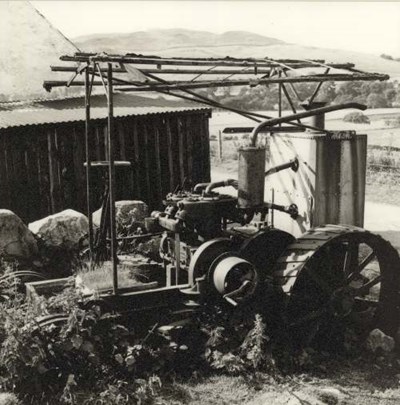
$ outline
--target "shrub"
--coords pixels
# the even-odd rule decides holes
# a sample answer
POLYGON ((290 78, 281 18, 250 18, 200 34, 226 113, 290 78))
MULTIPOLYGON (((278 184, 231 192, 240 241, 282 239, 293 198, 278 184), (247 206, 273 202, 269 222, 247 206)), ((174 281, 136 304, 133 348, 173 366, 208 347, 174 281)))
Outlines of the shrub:
POLYGON ((248 316, 249 314, 240 313, 232 314, 220 312, 219 314, 206 320, 203 319, 204 329, 208 337, 205 350, 205 358, 210 366, 215 369, 224 371, 230 374, 254 373, 256 371, 265 371, 274 373, 276 370, 275 363, 272 357, 270 339, 267 333, 266 325, 263 320, 261 314, 255 314, 254 318, 248 316))
POLYGON ((149 337, 143 343, 143 335, 139 338, 132 324, 120 321, 114 316, 100 312, 100 307, 93 305, 85 310, 79 303, 82 299, 73 288, 69 288, 57 296, 47 299, 42 298, 36 305, 29 305, 22 295, 16 295, 11 299, 0 304, 0 320, 2 327, 2 339, 0 353, 0 383, 3 390, 15 391, 22 399, 26 398, 57 403, 77 403, 82 392, 90 392, 86 397, 86 403, 95 403, 99 397, 105 403, 129 403, 142 401, 155 393, 161 382, 154 374, 162 371, 167 366, 167 360, 173 356, 173 351, 165 339, 158 338, 154 340, 149 337), (38 316, 61 312, 68 313, 68 319, 64 324, 43 326, 37 322, 38 316))
POLYGON ((346 114, 343 119, 344 122, 348 122, 360 124, 363 123, 370 124, 370 120, 368 116, 365 115, 360 112, 353 112, 346 114))

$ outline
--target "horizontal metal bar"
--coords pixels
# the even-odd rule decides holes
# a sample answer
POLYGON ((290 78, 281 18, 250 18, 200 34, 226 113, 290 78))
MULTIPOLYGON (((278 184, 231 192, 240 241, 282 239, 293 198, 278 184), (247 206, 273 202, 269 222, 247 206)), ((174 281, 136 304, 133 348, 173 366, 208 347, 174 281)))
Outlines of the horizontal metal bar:
MULTIPOLYGON (((77 71, 78 67, 76 66, 58 66, 51 65, 50 67, 51 71, 58 72, 73 72, 77 71)), ((123 68, 113 67, 113 72, 118 73, 124 73, 127 71, 123 68)), ((100 70, 105 73, 107 72, 107 68, 101 68, 100 70)), ((89 72, 91 73, 95 72, 94 71, 92 67, 89 67, 89 72)))
POLYGON ((178 90, 197 89, 215 87, 222 87, 243 86, 248 85, 253 86, 267 84, 292 83, 331 81, 381 81, 390 79, 388 75, 380 74, 334 74, 330 75, 312 75, 304 76, 282 77, 270 78, 255 80, 244 79, 219 81, 221 80, 194 82, 184 82, 162 85, 153 85, 138 83, 133 84, 137 87, 132 88, 130 87, 119 90, 121 91, 140 91, 163 90, 178 90))
MULTIPOLYGON (((250 69, 246 71, 243 70, 227 69, 204 70, 200 69, 170 69, 140 68, 141 71, 145 73, 162 74, 190 74, 217 75, 219 74, 224 75, 228 74, 243 75, 254 75, 254 66, 249 66, 250 69)), ((78 68, 74 66, 50 66, 51 71, 58 72, 75 72, 78 68)), ((265 69, 257 69, 257 74, 262 75, 269 74, 272 70, 264 68, 265 69)), ((347 64, 336 64, 331 68, 342 69, 348 69, 347 64)), ((126 69, 118 67, 114 67, 113 70, 114 73, 126 73, 126 69)), ((106 68, 99 69, 103 72, 107 72, 106 68)), ((93 72, 93 68, 89 68, 89 72, 93 72)), ((296 68, 301 68, 302 66, 296 65, 296 68)))
MULTIPOLYGON (((142 239, 150 237, 158 236, 163 234, 164 232, 165 231, 161 232, 151 233, 134 235, 126 236, 120 236, 116 239, 121 241, 124 240, 133 240, 142 239)), ((111 239, 109 238, 105 239, 109 242, 111 239)))
MULTIPOLYGON (((283 133, 290 132, 304 132, 306 128, 301 128, 290 126, 277 126, 273 127, 270 127, 264 130, 261 130, 261 133, 266 132, 264 133, 274 132, 272 133, 285 132, 283 133)), ((223 129, 222 133, 226 134, 245 133, 251 133, 254 128, 255 127, 227 127, 223 129)))
MULTIPOLYGON (((304 62, 304 59, 283 59, 261 58, 244 57, 242 58, 232 57, 218 58, 210 57, 206 58, 194 57, 162 57, 155 55, 144 55, 133 53, 127 53, 123 55, 121 54, 110 54, 105 56, 113 57, 117 56, 124 57, 151 58, 156 58, 159 60, 190 60, 199 61, 197 60, 214 61, 222 60, 239 61, 276 61, 282 63, 287 63, 304 62)), ((74 56, 85 57, 92 57, 98 55, 98 53, 92 52, 75 52, 74 56)), ((320 63, 324 63, 325 61, 321 59, 311 59, 307 62, 320 63)))
MULTIPOLYGON (((59 58, 63 61, 86 62, 108 62, 129 63, 154 65, 169 65, 192 66, 215 66, 213 65, 224 66, 259 67, 280 67, 283 62, 289 66, 300 68, 311 67, 315 67, 315 63, 302 61, 303 60, 283 60, 285 61, 269 59, 235 59, 233 58, 219 59, 184 58, 162 58, 154 56, 140 56, 120 55, 78 54, 73 56, 69 55, 64 55, 59 58)), ((354 64, 335 64, 344 68, 349 68, 354 67, 354 64)), ((324 63, 324 60, 318 61, 318 63, 324 63)), ((326 65, 333 67, 330 63, 326 65)))

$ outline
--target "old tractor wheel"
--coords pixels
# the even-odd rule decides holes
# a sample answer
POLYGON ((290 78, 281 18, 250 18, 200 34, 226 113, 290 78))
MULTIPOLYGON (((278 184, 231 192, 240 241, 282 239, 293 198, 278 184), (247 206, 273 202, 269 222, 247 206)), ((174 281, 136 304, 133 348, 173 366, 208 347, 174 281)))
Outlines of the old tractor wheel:
POLYGON ((284 253, 278 260, 274 273, 274 281, 285 295, 287 325, 296 347, 322 343, 325 349, 336 346, 343 337, 345 330, 351 328, 355 335, 361 337, 374 328, 378 328, 390 335, 395 334, 399 324, 400 260, 398 252, 389 243, 379 236, 356 227, 331 225, 327 225, 310 230, 288 247, 284 253))

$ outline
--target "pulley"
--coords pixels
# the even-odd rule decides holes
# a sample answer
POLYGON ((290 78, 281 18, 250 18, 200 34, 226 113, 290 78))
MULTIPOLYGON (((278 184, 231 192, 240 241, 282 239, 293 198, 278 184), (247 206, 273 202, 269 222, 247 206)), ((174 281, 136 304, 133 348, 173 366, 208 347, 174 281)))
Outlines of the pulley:
POLYGON ((236 252, 229 252, 221 255, 212 263, 208 276, 208 282, 214 287, 215 291, 231 304, 235 306, 240 302, 252 296, 256 289, 258 282, 258 275, 254 266, 248 261, 242 258, 236 252))

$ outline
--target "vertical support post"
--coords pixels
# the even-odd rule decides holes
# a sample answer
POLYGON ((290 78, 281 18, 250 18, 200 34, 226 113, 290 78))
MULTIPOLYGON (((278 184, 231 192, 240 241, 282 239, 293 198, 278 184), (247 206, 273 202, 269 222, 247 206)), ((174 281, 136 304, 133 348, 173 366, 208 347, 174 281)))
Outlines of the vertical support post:
POLYGON ((91 207, 90 182, 91 163, 90 150, 89 140, 90 134, 90 91, 89 68, 89 63, 85 70, 85 141, 86 163, 86 185, 87 207, 87 211, 89 230, 89 239, 90 259, 92 259, 93 251, 93 227, 91 207))
MULTIPOLYGON (((274 227, 274 210, 275 209, 271 208, 271 214, 270 219, 271 217, 271 224, 270 222, 271 227, 274 227)), ((273 187, 271 190, 271 201, 273 205, 274 203, 275 191, 273 187)))
POLYGON ((109 172, 109 185, 110 207, 110 226, 111 248, 111 254, 113 277, 113 293, 117 295, 118 291, 117 255, 116 225, 115 204, 115 177, 114 154, 114 128, 113 105, 113 86, 112 82, 113 78, 112 69, 112 64, 108 62, 107 77, 107 89, 108 95, 107 99, 108 103, 108 150, 109 172))
MULTIPOLYGON (((281 117, 282 115, 282 86, 281 82, 278 86, 278 116, 281 117)), ((279 71, 279 77, 281 77, 281 71, 279 71)), ((281 126, 281 124, 278 125, 281 126)))
POLYGON ((219 161, 222 161, 222 135, 221 130, 219 130, 218 135, 218 155, 219 161))
POLYGON ((180 256, 181 252, 180 235, 177 231, 175 234, 175 285, 179 285, 180 265, 181 258, 180 256))

